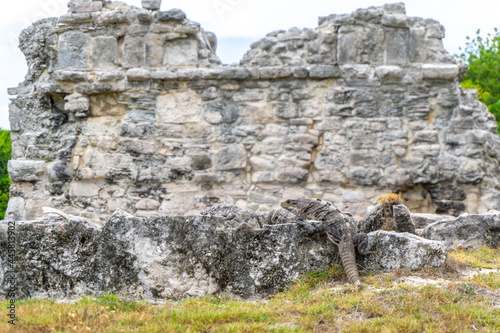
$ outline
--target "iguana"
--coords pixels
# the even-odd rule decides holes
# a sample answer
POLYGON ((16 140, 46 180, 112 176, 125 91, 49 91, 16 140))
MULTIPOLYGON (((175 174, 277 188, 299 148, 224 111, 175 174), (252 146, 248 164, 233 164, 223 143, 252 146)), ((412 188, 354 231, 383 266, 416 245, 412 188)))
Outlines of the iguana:
POLYGON ((287 200, 281 203, 281 207, 299 216, 295 222, 309 234, 326 233, 328 239, 338 247, 342 264, 349 280, 358 290, 362 289, 356 262, 355 257, 355 246, 357 246, 359 253, 363 255, 369 253, 368 244, 368 236, 364 233, 356 233, 355 221, 353 217, 343 213, 329 203, 317 199, 303 198, 292 200, 287 200), (322 222, 319 224, 312 224, 305 222, 306 219, 316 220, 322 222))

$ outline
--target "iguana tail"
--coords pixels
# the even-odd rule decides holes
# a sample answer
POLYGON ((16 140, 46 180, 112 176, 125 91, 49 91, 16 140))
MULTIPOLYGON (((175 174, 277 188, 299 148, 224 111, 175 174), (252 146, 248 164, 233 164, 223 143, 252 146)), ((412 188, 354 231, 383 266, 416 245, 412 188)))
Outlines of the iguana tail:
POLYGON ((356 262, 355 257, 355 253, 354 246, 352 240, 348 237, 343 237, 339 243, 338 247, 343 266, 349 280, 351 284, 355 285, 358 291, 362 289, 362 286, 360 280, 356 262))

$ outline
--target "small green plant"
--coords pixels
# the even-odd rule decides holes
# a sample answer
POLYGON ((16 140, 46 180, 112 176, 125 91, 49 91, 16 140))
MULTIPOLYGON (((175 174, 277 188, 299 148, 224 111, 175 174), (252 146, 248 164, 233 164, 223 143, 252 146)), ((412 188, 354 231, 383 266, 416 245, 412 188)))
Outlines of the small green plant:
POLYGON ((465 293, 465 294, 470 295, 474 295, 475 293, 475 288, 473 286, 469 286, 466 284, 462 284, 461 286, 463 289, 465 293))

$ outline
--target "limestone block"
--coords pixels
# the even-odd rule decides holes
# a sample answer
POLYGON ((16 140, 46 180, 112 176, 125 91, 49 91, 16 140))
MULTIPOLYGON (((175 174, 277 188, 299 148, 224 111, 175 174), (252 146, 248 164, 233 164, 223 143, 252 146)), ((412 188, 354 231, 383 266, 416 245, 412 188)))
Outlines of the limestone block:
POLYGON ((252 172, 252 174, 251 179, 252 183, 272 183, 276 181, 277 179, 277 175, 275 171, 254 171, 256 172, 252 172))
POLYGON ((152 154, 156 152, 156 146, 150 142, 146 140, 132 139, 128 139, 130 140, 124 140, 123 142, 123 146, 126 152, 133 154, 139 155, 146 154, 152 154))
POLYGON ((212 161, 210 157, 206 155, 197 155, 191 157, 191 161, 190 166, 193 170, 202 170, 209 169, 212 165, 212 161))
POLYGON ((153 10, 159 10, 161 5, 162 0, 141 0, 141 4, 144 9, 153 10))
POLYGON ((74 14, 62 15, 59 19, 59 23, 73 24, 90 23, 94 21, 92 14, 93 13, 72 13, 74 14))
POLYGON ((12 219, 16 221, 23 220, 24 220, 26 216, 25 199, 21 197, 15 196, 9 198, 8 205, 5 214, 5 220, 12 219))
POLYGON ((283 102, 279 102, 274 106, 274 110, 276 117, 287 119, 294 118, 298 117, 299 113, 299 108, 297 104, 295 103, 283 102))
POLYGON ((266 204, 273 205, 277 204, 279 200, 276 197, 263 194, 256 192, 250 192, 249 197, 248 195, 248 200, 255 203, 266 204))
POLYGON ((408 48, 409 62, 424 62, 426 57, 426 51, 425 39, 426 29, 423 27, 411 27, 409 30, 409 37, 408 48))
POLYGON ((49 163, 47 166, 47 171, 49 179, 50 180, 56 180, 67 179, 71 177, 72 173, 71 169, 69 164, 65 163, 62 161, 56 161, 49 163))
POLYGON ((384 65, 399 65, 406 66, 408 59, 408 29, 392 28, 386 27, 386 35, 384 47, 384 65))
POLYGON ((141 210, 155 210, 160 206, 160 202, 156 200, 152 199, 146 199, 148 198, 139 200, 135 206, 136 209, 141 210))
POLYGON ((349 174, 350 178, 352 179, 354 183, 362 185, 374 185, 378 184, 381 178, 381 173, 380 169, 376 167, 366 168, 362 167, 362 168, 358 167, 352 169, 349 174))
POLYGON ((74 93, 72 94, 67 96, 63 99, 67 102, 64 105, 65 112, 66 111, 71 112, 85 112, 89 110, 90 106, 90 102, 88 97, 78 93, 74 93))
POLYGON ((233 101, 226 99, 218 98, 209 102, 204 105, 204 119, 209 123, 213 125, 223 123, 232 123, 239 119, 239 109, 233 101))
POLYGON ((309 70, 309 77, 312 78, 321 78, 340 77, 340 71, 338 66, 328 65, 320 65, 316 66, 311 66, 309 70))
POLYGON ((98 196, 100 190, 100 186, 92 182, 72 182, 70 186, 69 194, 72 196, 77 197, 94 197, 98 196))
POLYGON ((250 75, 250 71, 246 68, 224 68, 221 73, 221 78, 226 79, 235 79, 240 80, 248 78, 250 75))
MULTIPOLYGON (((126 112, 126 105, 122 104, 118 101, 119 97, 115 94, 98 94, 90 96, 90 113, 92 117, 112 116, 123 116, 126 112)), ((109 119, 105 118, 100 121, 108 122, 107 121, 111 122, 115 119, 109 119)), ((91 122, 100 122, 97 120, 91 120, 91 122)))
POLYGON ((59 38, 58 47, 58 59, 59 67, 63 69, 71 68, 80 69, 84 69, 88 68, 88 61, 89 59, 87 43, 88 38, 86 34, 78 31, 71 31, 63 33, 59 38))
POLYGON ((257 101, 263 100, 266 96, 265 91, 258 89, 253 89, 251 90, 245 90, 244 92, 240 92, 236 93, 233 97, 233 100, 236 102, 257 101))
POLYGON ((11 131, 16 132, 20 131, 22 127, 21 126, 21 120, 22 110, 17 107, 12 103, 10 103, 9 106, 9 119, 10 127, 11 131))
POLYGON ((273 156, 265 155, 255 155, 257 156, 253 156, 249 159, 250 165, 251 165, 253 170, 273 170, 276 168, 275 159, 273 156))
POLYGON ((98 24, 104 25, 109 24, 113 24, 128 23, 128 19, 127 12, 122 11, 118 10, 113 10, 111 11, 101 12, 96 14, 95 19, 98 24))
POLYGON ((380 66, 376 67, 375 72, 378 78, 379 78, 383 81, 399 81, 402 77, 403 72, 401 67, 399 66, 380 66))
POLYGON ((197 43, 195 39, 181 39, 177 40, 167 41, 165 44, 163 63, 164 66, 190 66, 198 64, 198 47, 197 43))
POLYGON ((269 123, 268 125, 267 123, 262 133, 265 136, 270 136, 279 137, 284 136, 288 134, 290 130, 288 127, 272 123, 269 123))
POLYGON ((129 81, 146 81, 150 79, 151 77, 151 71, 147 69, 143 68, 132 68, 128 70, 126 74, 129 81))
POLYGON ((445 28, 438 22, 433 20, 429 20, 426 27, 427 32, 426 34, 427 38, 434 38, 441 39, 445 37, 445 28))
POLYGON ((149 67, 162 67, 165 49, 165 34, 153 34, 149 33, 151 34, 146 35, 145 40, 146 62, 149 67))
POLYGON ((123 72, 119 70, 114 70, 116 71, 112 71, 98 72, 96 73, 98 82, 99 81, 107 81, 122 80, 126 77, 125 76, 123 72))
POLYGON ((457 176, 457 181, 464 183, 475 183, 480 181, 485 175, 484 168, 484 164, 480 161, 470 160, 466 160, 468 161, 463 162, 458 171, 457 176))
POLYGON ((136 123, 141 123, 145 122, 150 123, 154 123, 156 119, 156 114, 155 110, 145 109, 127 109, 125 117, 123 119, 124 121, 136 123))
POLYGON ((87 13, 94 12, 98 11, 102 9, 103 5, 102 1, 84 0, 71 0, 68 5, 69 5, 69 9, 71 13, 87 13))
POLYGON ((273 108, 271 104, 264 101, 260 102, 250 102, 240 105, 239 108, 241 115, 244 116, 244 115, 249 119, 251 119, 251 122, 257 124, 267 124, 272 123, 274 117, 273 108))
POLYGON ((126 68, 135 67, 139 67, 144 66, 145 62, 145 41, 144 37, 140 36, 134 36, 126 35, 124 38, 124 65, 126 68))
POLYGON ((308 170, 306 169, 295 167, 286 167, 288 168, 283 168, 278 170, 277 179, 280 182, 293 184, 302 182, 307 180, 308 176, 308 170))
POLYGON ((360 37, 363 32, 363 28, 355 26, 341 26, 338 32, 337 53, 337 57, 339 64, 353 63, 357 61, 358 56, 358 52, 361 42, 360 37))
POLYGON ((423 78, 431 80, 453 80, 458 77, 459 69, 457 65, 449 64, 422 64, 422 70, 423 78))
POLYGON ((111 36, 112 37, 96 37, 91 39, 91 45, 93 65, 94 69, 103 70, 107 70, 116 68, 118 64, 118 43, 116 38, 111 36))
POLYGON ((46 169, 46 164, 44 161, 24 160, 8 160, 8 170, 9 176, 12 181, 19 182, 24 182, 39 181, 45 173, 46 169))
POLYGON ((284 142, 283 138, 277 137, 267 137, 253 146, 251 152, 254 154, 276 154, 281 153, 284 149, 283 144, 284 146, 284 142))
POLYGON ((247 163, 247 156, 245 146, 241 144, 233 144, 223 148, 217 152, 216 157, 216 170, 227 170, 242 169, 246 167, 247 163))
POLYGON ((419 142, 425 142, 434 143, 438 142, 438 131, 434 130, 428 130, 426 131, 419 131, 414 133, 414 139, 413 137, 414 142, 418 143, 419 142))
POLYGON ((385 26, 401 28, 407 28, 408 26, 408 19, 406 15, 404 14, 384 14, 382 17, 381 24, 385 26))
POLYGON ((69 81, 76 82, 87 81, 88 79, 88 73, 83 71, 62 70, 58 70, 53 73, 53 75, 54 79, 60 81, 69 81))
POLYGON ((259 77, 262 79, 270 79, 283 78, 290 77, 292 74, 291 70, 287 67, 275 66, 277 67, 265 67, 259 68, 259 77))
POLYGON ((201 95, 191 89, 183 92, 171 92, 158 96, 156 108, 156 121, 160 123, 172 123, 177 124, 197 122, 201 120, 202 111, 201 102, 201 95))
POLYGON ((88 119, 86 123, 82 129, 82 134, 90 137, 94 136, 98 137, 103 136, 103 133, 105 133, 109 136, 113 136, 118 137, 121 131, 120 122, 114 117, 93 117, 88 119))
POLYGON ((278 159, 278 168, 297 167, 307 169, 311 163, 311 154, 306 152, 301 153, 297 152, 289 152, 281 155, 278 159))
POLYGON ((173 21, 178 22, 182 21, 186 19, 186 15, 184 12, 179 9, 172 9, 167 11, 161 12, 156 13, 156 18, 160 21, 173 21))
POLYGON ((383 270, 408 269, 412 270, 427 266, 430 267, 440 267, 444 262, 448 252, 444 243, 439 241, 430 240, 407 233, 397 233, 393 231, 385 231, 379 230, 368 234, 368 239, 369 247, 372 252, 362 258, 363 267, 374 270, 383 270))
POLYGON ((420 144, 422 145, 418 145, 411 148, 411 154, 417 157, 421 156, 426 157, 434 157, 438 156, 441 150, 441 146, 438 144, 420 144))
POLYGON ((107 211, 110 213, 114 213, 118 210, 129 211, 131 207, 131 200, 124 198, 111 198, 107 200, 107 211))

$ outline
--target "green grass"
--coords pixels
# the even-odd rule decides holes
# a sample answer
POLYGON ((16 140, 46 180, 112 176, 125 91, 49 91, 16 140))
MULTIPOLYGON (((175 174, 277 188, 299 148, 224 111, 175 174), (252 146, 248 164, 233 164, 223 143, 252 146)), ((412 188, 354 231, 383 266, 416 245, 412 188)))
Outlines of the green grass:
MULTIPOLYGON (((20 321, 14 330, 6 321, 0 324, 0 332, 215 332, 442 332, 500 332, 500 275, 498 272, 466 278, 451 269, 447 267, 440 269, 426 269, 415 272, 401 270, 387 273, 364 273, 361 278, 365 288, 360 292, 355 292, 346 283, 346 278, 341 268, 337 267, 321 272, 309 273, 282 292, 267 299, 252 302, 238 300, 225 295, 209 296, 159 304, 123 300, 114 295, 106 294, 99 298, 83 297, 74 303, 58 303, 50 300, 30 299, 17 302, 17 315, 20 321), (428 278, 444 276, 451 282, 445 285, 414 286, 397 282, 408 274, 428 278)), ((500 251, 483 248, 477 251, 457 251, 450 254, 450 260, 466 267, 492 265, 497 267, 500 257, 500 251)))

